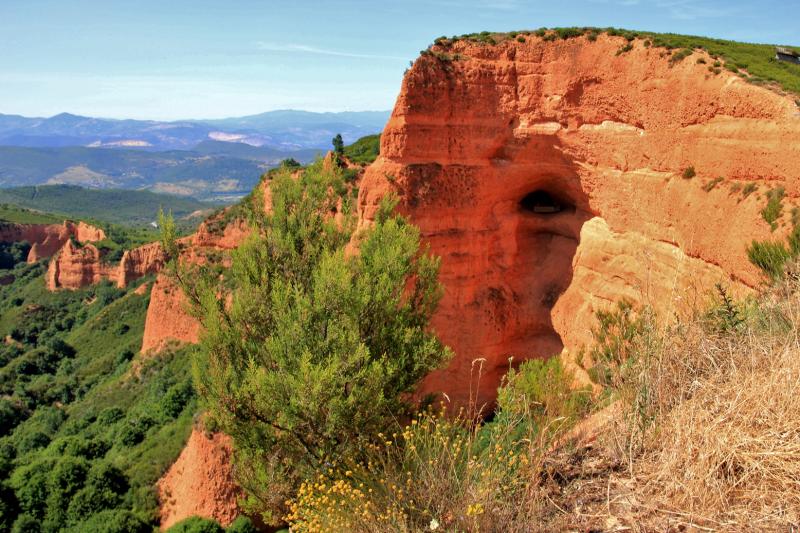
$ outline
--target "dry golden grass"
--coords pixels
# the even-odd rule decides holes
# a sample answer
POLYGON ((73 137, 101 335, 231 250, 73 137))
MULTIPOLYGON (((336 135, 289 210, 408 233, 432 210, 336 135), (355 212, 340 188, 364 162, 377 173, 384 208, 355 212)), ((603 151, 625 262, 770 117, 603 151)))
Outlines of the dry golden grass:
POLYGON ((708 324, 692 323, 680 326, 676 334, 664 339, 644 369, 641 382, 650 388, 649 405, 655 415, 653 429, 643 442, 644 448, 634 467, 634 474, 651 496, 649 506, 689 517, 696 524, 719 530, 786 530, 800 523, 800 342, 798 338, 800 323, 800 283, 790 279, 768 293, 738 330, 721 334, 708 333, 708 324))
POLYGON ((621 400, 624 414, 608 427, 589 456, 602 464, 593 480, 581 480, 585 490, 564 497, 562 523, 574 525, 592 515, 592 523, 610 531, 623 525, 637 531, 693 530, 698 531, 791 531, 800 524, 800 291, 798 278, 791 276, 752 302, 713 316, 705 314, 660 328, 650 316, 627 348, 636 353, 635 364, 621 371, 615 396, 621 400), (569 510, 574 500, 593 500, 591 509, 569 510), (606 494, 589 494, 590 486, 604 485, 606 494))

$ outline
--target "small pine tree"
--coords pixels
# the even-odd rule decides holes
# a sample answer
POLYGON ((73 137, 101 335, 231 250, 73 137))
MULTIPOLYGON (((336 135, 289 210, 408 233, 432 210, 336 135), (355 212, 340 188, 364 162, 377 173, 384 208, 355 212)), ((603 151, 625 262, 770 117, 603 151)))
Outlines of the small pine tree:
POLYGON ((334 149, 335 154, 340 157, 344 155, 344 143, 341 134, 337 134, 332 140, 332 144, 334 149))

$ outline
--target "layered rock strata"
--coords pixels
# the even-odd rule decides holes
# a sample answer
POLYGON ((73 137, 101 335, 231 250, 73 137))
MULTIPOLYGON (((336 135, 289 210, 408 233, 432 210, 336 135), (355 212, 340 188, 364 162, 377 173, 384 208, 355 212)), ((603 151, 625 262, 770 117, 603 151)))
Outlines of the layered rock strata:
POLYGON ((426 378, 422 392, 444 392, 457 404, 490 402, 508 365, 576 350, 590 339, 596 310, 610 307, 622 297, 647 304, 668 315, 702 301, 718 282, 741 294, 758 285, 760 276, 744 252, 751 239, 777 238, 761 215, 767 190, 783 186, 787 195, 780 223, 788 228, 788 213, 800 190, 800 115, 793 99, 751 84, 730 73, 714 74, 697 61, 700 51, 680 62, 671 61, 668 52, 634 41, 630 52, 618 54, 626 40, 601 35, 594 43, 584 37, 548 42, 530 35, 523 43, 512 39, 493 46, 462 41, 420 57, 406 75, 394 111, 381 137, 381 157, 367 170, 359 195, 360 224, 369 225, 381 198, 391 191, 401 196, 400 210, 419 226, 433 253, 442 257, 441 280, 446 290, 432 326, 457 355, 448 367, 426 378), (757 193, 741 194, 755 185, 757 193))

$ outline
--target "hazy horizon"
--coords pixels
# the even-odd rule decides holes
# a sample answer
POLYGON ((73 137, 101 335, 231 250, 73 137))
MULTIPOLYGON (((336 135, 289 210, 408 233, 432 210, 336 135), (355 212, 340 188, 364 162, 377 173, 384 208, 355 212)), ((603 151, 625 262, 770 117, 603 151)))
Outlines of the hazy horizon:
POLYGON ((183 117, 172 119, 159 119, 146 117, 142 118, 111 116, 89 115, 72 112, 68 110, 62 111, 49 115, 24 115, 19 113, 9 112, 0 109, 0 116, 19 116, 28 119, 50 119, 62 115, 69 115, 87 118, 115 121, 135 120, 140 121, 167 122, 206 122, 257 116, 272 113, 286 112, 301 113, 326 114, 361 113, 391 113, 392 108, 382 109, 359 109, 336 111, 313 111, 305 109, 278 108, 264 111, 259 111, 251 112, 241 115, 237 115, 214 117, 183 117))

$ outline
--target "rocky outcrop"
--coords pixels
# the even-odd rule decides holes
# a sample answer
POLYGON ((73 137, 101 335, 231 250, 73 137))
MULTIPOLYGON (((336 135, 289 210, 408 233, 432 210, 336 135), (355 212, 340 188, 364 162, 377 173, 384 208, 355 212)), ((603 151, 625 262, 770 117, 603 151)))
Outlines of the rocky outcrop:
POLYGON ((64 221, 64 224, 17 224, 0 222, 0 242, 13 242, 26 241, 32 245, 27 258, 27 263, 33 263, 53 255, 63 247, 71 237, 80 243, 96 242, 107 238, 103 230, 82 222, 64 221))
POLYGON ((46 276, 46 282, 48 289, 52 291, 63 288, 68 289, 75 289, 95 284, 106 278, 113 277, 114 268, 101 262, 101 256, 99 251, 93 244, 86 244, 82 246, 75 245, 70 238, 64 245, 55 257, 50 262, 46 276))
POLYGON ((77 246, 69 239, 50 261, 46 281, 48 290, 70 289, 76 290, 99 282, 106 278, 121 288, 142 277, 159 272, 164 265, 164 257, 160 243, 149 243, 125 252, 118 264, 109 264, 103 261, 102 255, 96 247, 88 244, 82 247, 77 246))
MULTIPOLYGON (((186 298, 181 289, 165 276, 159 275, 152 289, 145 324, 142 348, 143 353, 156 353, 172 342, 185 343, 197 343, 200 332, 200 323, 188 312, 186 298)), ((225 219, 209 220, 202 223, 195 234, 181 240, 180 261, 185 264, 203 264, 209 260, 209 256, 234 249, 246 239, 250 232, 247 222, 240 218, 221 223, 225 219)), ((263 201, 268 202, 269 195, 265 193, 263 201)), ((225 261, 225 257, 214 259, 225 261)))
POLYGON ((162 247, 160 243, 154 242, 124 252, 119 264, 116 275, 117 285, 122 288, 126 287, 130 282, 150 274, 154 274, 160 271, 164 264, 165 259, 162 247))
POLYGON ((211 248, 223 250, 230 250, 236 248, 249 235, 250 229, 245 219, 237 218, 224 225, 221 229, 219 228, 212 230, 213 226, 220 225, 213 220, 201 223, 191 241, 194 248, 211 248))
POLYGON ((787 192, 782 223, 788 228, 788 212, 800 193, 800 116, 793 100, 749 83, 730 73, 713 74, 694 57, 672 62, 667 51, 634 41, 631 52, 616 53, 627 41, 602 35, 593 43, 585 37, 547 42, 531 35, 523 42, 508 40, 493 46, 462 41, 421 56, 406 75, 393 114, 382 135, 380 157, 367 171, 359 193, 360 225, 369 224, 383 195, 394 191, 401 197, 400 210, 418 225, 432 252, 442 257, 440 278, 446 290, 432 326, 457 355, 448 367, 426 378, 422 392, 446 392, 452 400, 463 405, 477 388, 475 358, 485 358, 477 401, 491 401, 510 360, 551 357, 589 341, 595 313, 624 297, 649 304, 664 314, 688 308, 718 282, 742 293, 759 284, 759 274, 746 258, 745 248, 752 239, 776 238, 760 215, 766 190, 781 185, 787 192), (736 190, 751 182, 761 191, 746 197, 736 190), (711 180, 724 179, 713 188, 711 180))
POLYGON ((177 460, 157 483, 157 489, 161 503, 160 516, 162 529, 166 529, 185 518, 196 516, 215 519, 226 528, 241 513, 237 503, 238 498, 242 496, 242 491, 233 481, 232 452, 231 439, 223 434, 205 435, 203 431, 194 429, 186 445, 177 460))
POLYGON ((146 354, 160 351, 171 342, 188 343, 196 343, 199 337, 200 326, 197 320, 189 314, 187 307, 187 301, 182 289, 166 276, 160 273, 152 287, 146 317, 141 351, 146 354))

